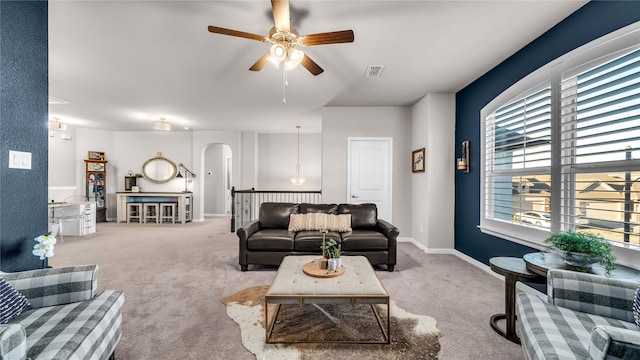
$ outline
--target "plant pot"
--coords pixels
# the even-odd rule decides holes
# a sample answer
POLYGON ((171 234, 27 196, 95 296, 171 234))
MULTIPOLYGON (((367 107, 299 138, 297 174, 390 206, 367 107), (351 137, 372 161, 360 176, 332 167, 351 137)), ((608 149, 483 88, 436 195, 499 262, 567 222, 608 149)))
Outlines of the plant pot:
POLYGON ((341 265, 342 267, 341 262, 341 258, 334 258, 334 259, 336 263, 336 268, 340 267, 341 265))
POLYGON ((586 255, 581 253, 572 253, 571 255, 563 254, 562 258, 565 263, 572 266, 586 268, 591 268, 593 264, 599 262, 601 258, 586 255))
POLYGON ((337 265, 337 260, 339 259, 331 258, 329 260, 328 258, 327 269, 330 271, 334 271, 336 270, 338 266, 337 265))

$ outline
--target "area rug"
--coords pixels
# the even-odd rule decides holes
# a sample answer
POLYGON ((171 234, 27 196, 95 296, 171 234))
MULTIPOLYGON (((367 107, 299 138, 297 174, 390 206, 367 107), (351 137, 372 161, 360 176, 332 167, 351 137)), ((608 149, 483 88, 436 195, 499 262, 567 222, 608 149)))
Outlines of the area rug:
MULTIPOLYGON (((419 360, 438 359, 438 353, 440 349, 439 338, 442 334, 436 327, 436 320, 429 316, 412 314, 398 307, 392 299, 390 306, 391 316, 391 344, 331 344, 327 343, 299 344, 265 344, 264 296, 269 287, 265 285, 247 288, 233 295, 220 299, 226 306, 228 316, 236 322, 240 327, 243 346, 255 355, 257 360, 285 360, 329 358, 333 360, 369 358, 395 360, 419 360)), ((362 305, 358 306, 318 305, 309 304, 302 307, 295 305, 284 305, 274 327, 272 339, 298 340, 307 338, 333 340, 336 338, 358 340, 380 340, 382 334, 369 306, 362 305)), ((386 322, 386 306, 377 306, 380 315, 386 322)), ((270 305, 269 315, 275 314, 276 305, 270 305)))

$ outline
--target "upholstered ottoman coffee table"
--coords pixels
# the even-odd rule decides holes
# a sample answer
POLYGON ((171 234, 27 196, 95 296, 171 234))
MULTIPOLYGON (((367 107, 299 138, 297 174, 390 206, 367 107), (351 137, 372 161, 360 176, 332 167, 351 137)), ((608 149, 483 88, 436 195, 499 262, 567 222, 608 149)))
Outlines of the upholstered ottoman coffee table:
POLYGON ((319 256, 288 256, 284 258, 272 283, 265 296, 265 317, 266 343, 321 342, 390 344, 390 296, 379 280, 367 258, 363 256, 342 256, 342 264, 345 273, 336 277, 320 278, 307 275, 303 272, 303 265, 319 259, 319 256), (363 304, 370 305, 382 333, 383 341, 351 340, 338 340, 334 341, 318 340, 291 341, 271 339, 272 332, 280 311, 282 304, 298 304, 302 306, 309 304, 341 304, 354 306, 363 304), (386 329, 376 308, 375 304, 386 304, 386 329), (269 303, 278 305, 273 319, 269 322, 269 303))

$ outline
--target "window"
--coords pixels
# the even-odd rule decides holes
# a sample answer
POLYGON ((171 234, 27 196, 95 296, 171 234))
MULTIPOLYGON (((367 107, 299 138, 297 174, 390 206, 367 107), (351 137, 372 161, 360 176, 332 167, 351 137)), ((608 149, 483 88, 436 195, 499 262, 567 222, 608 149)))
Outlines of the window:
POLYGON ((533 73, 496 98, 482 111, 483 133, 483 157, 481 230, 514 240, 540 244, 553 231, 574 230, 599 234, 616 243, 640 250, 640 137, 640 46, 636 43, 640 24, 635 24, 610 36, 616 39, 602 39, 575 51, 533 73))

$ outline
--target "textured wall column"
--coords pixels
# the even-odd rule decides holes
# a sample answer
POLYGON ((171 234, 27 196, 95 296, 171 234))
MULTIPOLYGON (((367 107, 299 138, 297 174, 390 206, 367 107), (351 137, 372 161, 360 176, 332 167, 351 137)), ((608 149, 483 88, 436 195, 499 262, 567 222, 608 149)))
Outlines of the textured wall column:
POLYGON ((38 268, 42 266, 42 262, 31 253, 35 237, 47 231, 48 212, 47 208, 48 168, 48 7, 47 1, 0 1, 0 270, 10 272, 38 268), (32 154, 32 168, 28 170, 9 168, 9 150, 28 152, 32 154))

